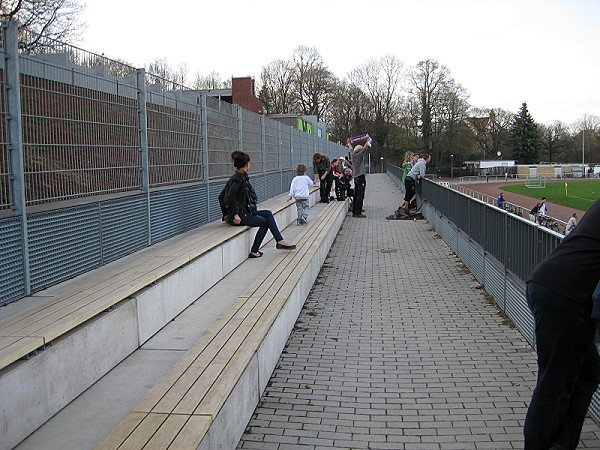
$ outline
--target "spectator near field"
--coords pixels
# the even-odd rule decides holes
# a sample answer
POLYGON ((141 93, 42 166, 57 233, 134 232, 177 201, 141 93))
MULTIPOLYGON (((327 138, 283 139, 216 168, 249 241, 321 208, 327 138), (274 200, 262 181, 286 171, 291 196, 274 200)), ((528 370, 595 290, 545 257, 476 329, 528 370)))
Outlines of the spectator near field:
POLYGON ((574 212, 571 217, 568 221, 565 230, 565 236, 567 235, 574 230, 577 225, 577 216, 576 212, 574 212))

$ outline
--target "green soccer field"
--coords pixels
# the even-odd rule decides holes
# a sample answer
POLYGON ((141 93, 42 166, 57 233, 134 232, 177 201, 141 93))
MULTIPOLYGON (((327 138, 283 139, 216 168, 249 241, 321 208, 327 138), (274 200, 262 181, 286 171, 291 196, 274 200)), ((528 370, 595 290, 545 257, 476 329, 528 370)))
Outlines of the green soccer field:
POLYGON ((567 180, 565 181, 559 181, 547 182, 545 188, 529 188, 524 184, 512 184, 500 187, 503 190, 508 191, 531 197, 538 200, 545 196, 549 202, 571 207, 577 209, 586 211, 600 196, 600 180, 567 180), (565 182, 567 185, 565 190, 565 182))

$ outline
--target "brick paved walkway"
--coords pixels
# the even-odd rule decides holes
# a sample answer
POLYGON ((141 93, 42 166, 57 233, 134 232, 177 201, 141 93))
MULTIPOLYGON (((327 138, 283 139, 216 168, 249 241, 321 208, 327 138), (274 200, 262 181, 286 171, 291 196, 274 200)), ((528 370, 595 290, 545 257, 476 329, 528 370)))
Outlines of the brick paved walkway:
MULTIPOLYGON (((238 448, 289 449, 481 449, 522 448, 522 424, 535 378, 535 354, 517 330, 511 327, 490 302, 478 282, 434 232, 426 221, 388 221, 383 218, 399 204, 400 192, 385 175, 372 175, 367 180, 366 219, 347 217, 269 383, 238 448)), ((600 428, 589 419, 585 427, 581 448, 600 448, 600 428)))

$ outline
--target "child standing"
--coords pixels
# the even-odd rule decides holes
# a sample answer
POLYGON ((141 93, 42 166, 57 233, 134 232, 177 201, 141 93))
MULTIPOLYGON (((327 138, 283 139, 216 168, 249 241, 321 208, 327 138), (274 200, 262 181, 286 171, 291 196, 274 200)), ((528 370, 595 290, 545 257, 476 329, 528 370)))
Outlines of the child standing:
POLYGON ((306 175, 306 166, 302 164, 299 164, 296 169, 297 176, 294 177, 291 184, 288 201, 292 201, 295 197, 298 216, 297 225, 302 225, 307 223, 308 214, 310 209, 309 196, 309 187, 314 185, 314 184, 310 177, 306 175))

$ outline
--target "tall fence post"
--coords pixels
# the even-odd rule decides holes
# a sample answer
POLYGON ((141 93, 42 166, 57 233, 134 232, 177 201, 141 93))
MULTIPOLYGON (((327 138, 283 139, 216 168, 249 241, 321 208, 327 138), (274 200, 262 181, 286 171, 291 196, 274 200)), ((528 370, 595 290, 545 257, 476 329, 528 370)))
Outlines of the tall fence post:
POLYGON ((267 166, 266 149, 266 141, 265 116, 260 114, 261 146, 260 144, 261 152, 262 166, 264 190, 265 196, 266 197, 268 196, 267 189, 267 171, 266 164, 267 166))
POLYGON ((281 122, 277 121, 277 148, 278 168, 280 176, 281 185, 280 188, 282 192, 284 188, 283 171, 283 165, 282 158, 283 154, 282 152, 283 148, 282 143, 282 126, 281 122))
POLYGON ((243 151, 244 146, 243 145, 243 113, 242 109, 239 105, 235 105, 236 123, 237 134, 238 140, 237 150, 242 151, 243 151))
POLYGON ((136 70, 138 113, 139 140, 140 146, 140 178, 142 190, 146 195, 147 211, 147 221, 148 245, 152 245, 151 212, 149 169, 148 125, 147 103, 146 74, 145 69, 141 68, 136 70))
POLYGON ((22 125, 20 83, 20 68, 18 48, 18 26, 14 21, 2 23, 4 50, 8 131, 9 169, 9 191, 11 208, 21 217, 21 238, 23 257, 23 271, 25 295, 31 295, 30 267, 28 237, 28 226, 26 206, 26 195, 24 171, 24 156, 22 136, 22 125))
POLYGON ((210 218, 211 201, 209 193, 210 191, 210 170, 209 165, 208 142, 208 121, 207 98, 205 94, 202 94, 200 98, 200 134, 201 140, 202 162, 202 174, 203 180, 207 187, 207 217, 210 218))

